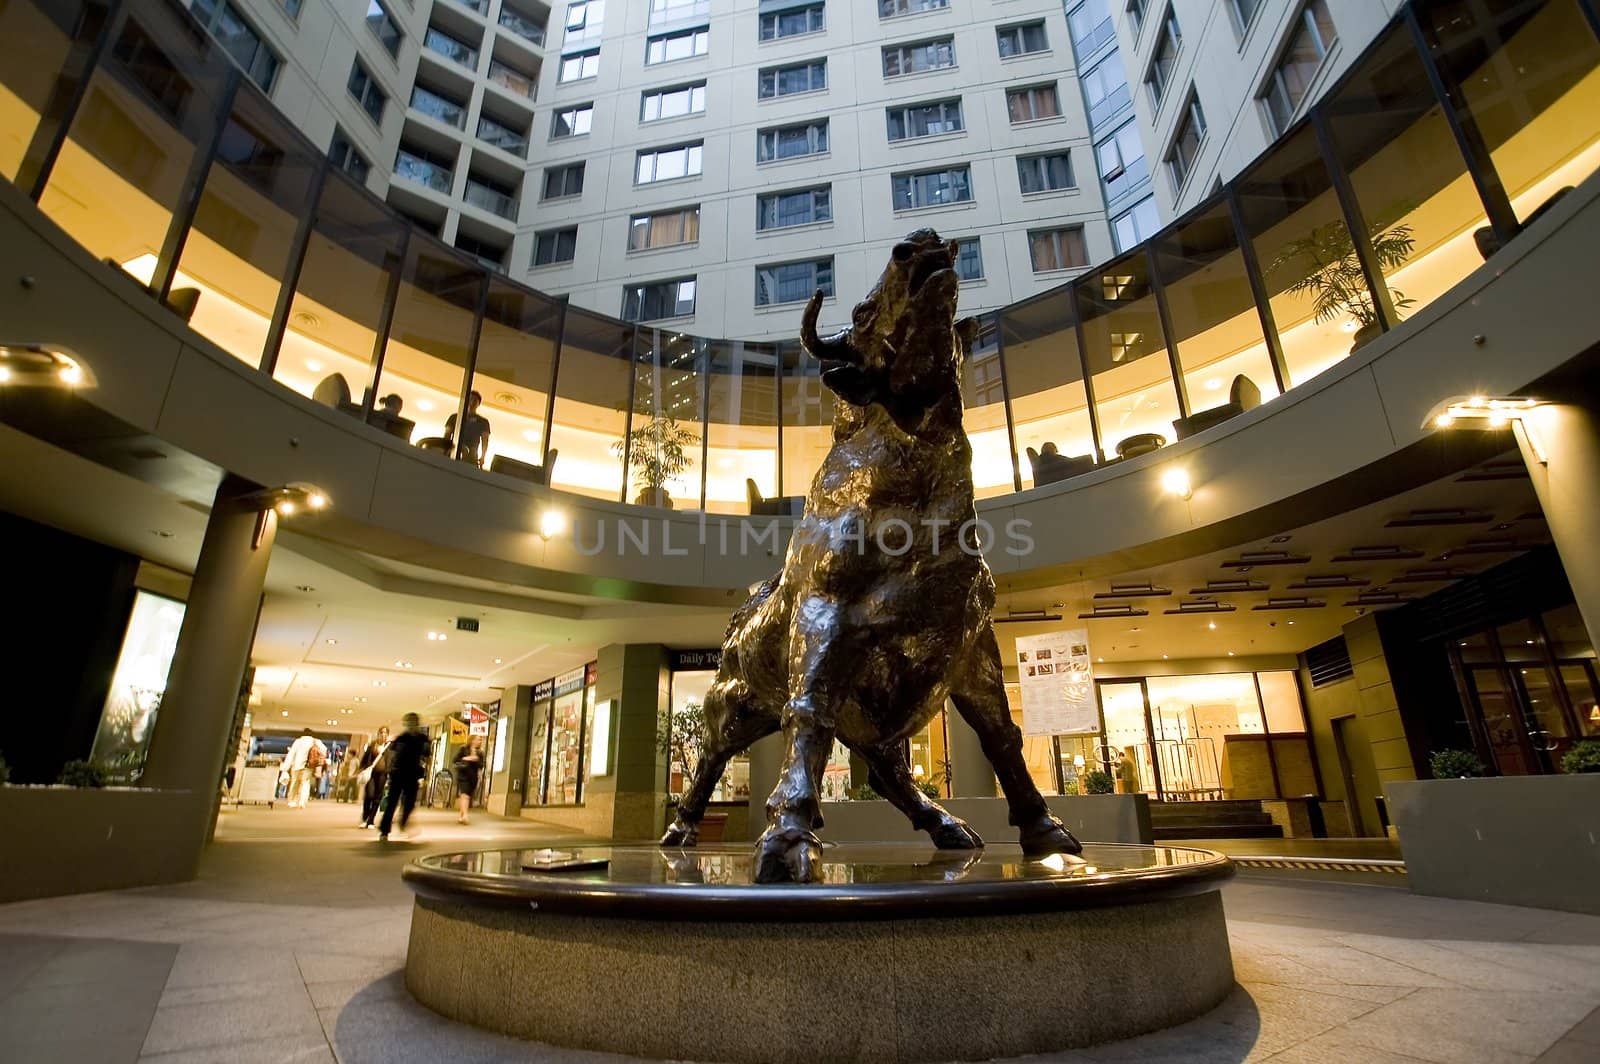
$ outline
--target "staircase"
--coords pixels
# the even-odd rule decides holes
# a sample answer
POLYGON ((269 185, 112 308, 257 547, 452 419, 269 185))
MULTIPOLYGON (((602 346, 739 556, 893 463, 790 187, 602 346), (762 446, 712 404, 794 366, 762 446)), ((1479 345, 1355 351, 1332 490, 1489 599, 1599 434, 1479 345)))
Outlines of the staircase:
POLYGON ((1283 838, 1283 831, 1262 808, 1259 800, 1217 800, 1213 801, 1160 802, 1152 801, 1149 805, 1154 840, 1210 839, 1283 838))

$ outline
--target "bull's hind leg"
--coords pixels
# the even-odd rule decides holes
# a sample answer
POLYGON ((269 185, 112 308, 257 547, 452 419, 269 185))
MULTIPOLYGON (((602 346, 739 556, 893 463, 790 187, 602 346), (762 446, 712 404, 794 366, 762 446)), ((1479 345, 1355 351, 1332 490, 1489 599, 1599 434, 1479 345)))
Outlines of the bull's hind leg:
POLYGON ((928 797, 916 784, 905 758, 903 743, 894 743, 884 746, 863 748, 858 751, 867 762, 871 773, 869 784, 880 794, 906 815, 916 829, 927 832, 939 849, 974 849, 983 847, 983 839, 963 821, 950 813, 928 797))
POLYGON ((1009 805, 1009 823, 1019 828, 1021 845, 1028 856, 1056 853, 1079 854, 1083 846, 1050 811, 1028 772, 1022 753, 1022 734, 1011 718, 1006 700, 998 645, 992 626, 987 626, 952 678, 951 699, 961 716, 976 732, 986 756, 993 766, 1009 805))
POLYGON ((743 684, 725 684, 719 681, 708 692, 704 707, 708 734, 704 736, 701 754, 688 787, 679 802, 675 821, 661 839, 661 845, 690 847, 696 845, 699 825, 711 796, 729 760, 741 753, 756 741, 779 730, 778 714, 760 712, 751 700, 743 684))

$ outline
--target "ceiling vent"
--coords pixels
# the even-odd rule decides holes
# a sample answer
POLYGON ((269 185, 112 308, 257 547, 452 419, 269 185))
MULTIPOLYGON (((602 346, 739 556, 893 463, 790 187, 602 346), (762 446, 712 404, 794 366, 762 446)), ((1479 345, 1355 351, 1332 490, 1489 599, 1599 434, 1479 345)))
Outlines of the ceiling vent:
POLYGON ((1308 575, 1301 580, 1288 585, 1289 589, 1296 590, 1306 590, 1326 588, 1362 587, 1370 584, 1370 579, 1334 574, 1332 575, 1308 575))
POLYGON ((1093 598, 1100 599, 1107 598, 1152 597, 1169 596, 1173 593, 1170 588, 1159 587, 1148 581, 1136 583, 1120 583, 1113 581, 1110 586, 1110 591, 1096 593, 1093 598))
POLYGON ((1222 568, 1236 568, 1242 566, 1273 565, 1289 565, 1308 564, 1311 560, 1308 556, 1292 554, 1286 551, 1247 551, 1241 553, 1238 558, 1221 562, 1222 568))
POLYGON ((1313 688, 1318 688, 1353 676, 1353 667, 1345 640, 1341 635, 1307 649, 1303 655, 1313 688))
POLYGON ((1318 609, 1325 608, 1326 602, 1322 600, 1313 599, 1303 597, 1271 597, 1266 603, 1253 606, 1252 611, 1294 610, 1301 609, 1318 609))
POLYGON ((1424 552, 1414 548, 1407 548, 1394 545, 1353 546, 1344 554, 1335 556, 1331 561, 1339 563, 1368 562, 1378 560, 1409 560, 1421 558, 1424 552))

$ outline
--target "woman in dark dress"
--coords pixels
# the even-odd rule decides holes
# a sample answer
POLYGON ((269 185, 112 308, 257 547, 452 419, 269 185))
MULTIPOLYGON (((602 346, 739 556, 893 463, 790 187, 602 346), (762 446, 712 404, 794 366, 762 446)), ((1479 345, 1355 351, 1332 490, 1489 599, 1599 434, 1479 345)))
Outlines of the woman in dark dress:
POLYGON ((362 809, 361 828, 373 828, 387 781, 386 767, 383 756, 389 745, 389 729, 381 726, 375 737, 367 744, 361 756, 358 779, 362 784, 362 809))
POLYGON ((457 753, 454 765, 455 769, 459 811, 458 822, 464 824, 468 823, 468 812, 472 799, 476 792, 483 764, 483 736, 474 734, 469 737, 469 743, 457 753))

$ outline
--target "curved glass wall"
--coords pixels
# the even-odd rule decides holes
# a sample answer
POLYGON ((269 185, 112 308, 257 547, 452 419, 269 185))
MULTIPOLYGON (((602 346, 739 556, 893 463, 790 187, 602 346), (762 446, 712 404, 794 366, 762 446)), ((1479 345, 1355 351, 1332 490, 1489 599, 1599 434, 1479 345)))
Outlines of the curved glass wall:
MULTIPOLYGON (((217 347, 296 391, 407 442, 490 470, 596 497, 727 513, 791 513, 831 444, 834 400, 798 343, 711 340, 639 326, 580 309, 495 274, 413 226, 331 165, 174 0, 18 0, 0 6, 0 35, 14 45, 0 69, 0 171, 80 244, 166 304, 217 347)), ((1305 116, 1234 180, 1148 241, 1048 292, 983 317, 962 370, 976 491, 986 497, 1047 485, 1167 446, 1311 379, 1444 294, 1600 164, 1600 17, 1582 0, 1412 0, 1305 116)))

